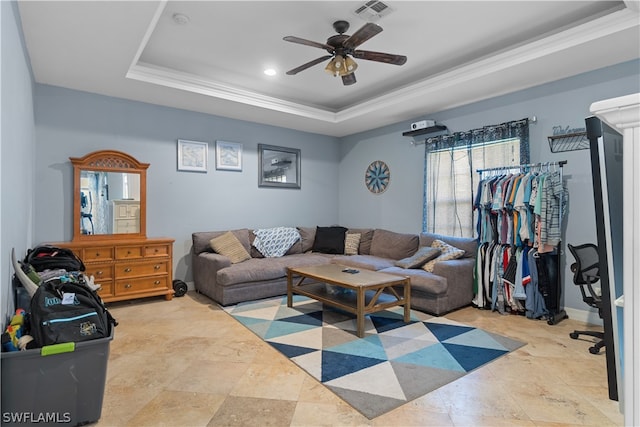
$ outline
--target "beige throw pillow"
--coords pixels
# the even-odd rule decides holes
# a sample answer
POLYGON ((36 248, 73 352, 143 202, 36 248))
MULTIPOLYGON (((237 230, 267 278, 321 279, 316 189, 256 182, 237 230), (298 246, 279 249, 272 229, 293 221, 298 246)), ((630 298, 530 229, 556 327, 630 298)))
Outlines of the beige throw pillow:
POLYGON ((345 239, 345 255, 357 255, 360 242, 361 238, 361 233, 347 233, 345 239))
POLYGON ((442 261, 455 259, 460 258, 464 255, 465 251, 452 246, 440 240, 435 239, 432 244, 431 247, 440 249, 441 253, 438 257, 428 262, 422 267, 425 271, 429 272, 433 272, 434 267, 436 263, 442 261))
POLYGON ((413 269, 422 267, 425 263, 435 258, 441 254, 441 250, 437 248, 425 246, 418 249, 418 250, 413 256, 402 259, 395 262, 396 266, 407 269, 413 269))
POLYGON ((238 263, 250 259, 250 255, 233 233, 229 231, 222 235, 213 239, 211 239, 210 244, 213 250, 217 253, 229 257, 232 263, 238 263))

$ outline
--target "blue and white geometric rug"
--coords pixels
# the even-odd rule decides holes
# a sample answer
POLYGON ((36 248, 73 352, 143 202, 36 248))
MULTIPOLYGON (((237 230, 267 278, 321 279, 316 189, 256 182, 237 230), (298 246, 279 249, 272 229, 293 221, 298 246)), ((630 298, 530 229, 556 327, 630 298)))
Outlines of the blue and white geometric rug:
POLYGON ((442 317, 434 317, 415 310, 411 310, 411 321, 404 324, 402 307, 366 316, 365 337, 357 338, 355 316, 302 296, 295 295, 292 309, 286 306, 286 296, 243 303, 223 308, 233 317, 299 366, 368 418, 372 419, 461 377, 473 370, 524 345, 522 342, 455 322, 442 317))

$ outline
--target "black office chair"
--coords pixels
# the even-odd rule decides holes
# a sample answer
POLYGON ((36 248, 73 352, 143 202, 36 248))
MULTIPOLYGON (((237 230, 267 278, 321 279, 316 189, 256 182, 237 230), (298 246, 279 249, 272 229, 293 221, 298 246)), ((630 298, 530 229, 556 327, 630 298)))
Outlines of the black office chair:
MULTIPOLYGON (((599 259, 597 246, 593 244, 585 244, 574 246, 568 243, 568 247, 577 262, 571 265, 571 270, 574 274, 573 280, 575 284, 579 286, 583 297, 583 301, 592 307, 597 308, 600 318, 602 318, 602 300, 600 294, 594 290, 592 285, 600 280, 599 273, 599 259)), ((601 339, 588 349, 591 354, 598 354, 601 348, 605 346, 604 339, 604 332, 592 331, 579 331, 577 330, 569 334, 572 339, 578 339, 579 335, 585 335, 595 337, 601 339)))

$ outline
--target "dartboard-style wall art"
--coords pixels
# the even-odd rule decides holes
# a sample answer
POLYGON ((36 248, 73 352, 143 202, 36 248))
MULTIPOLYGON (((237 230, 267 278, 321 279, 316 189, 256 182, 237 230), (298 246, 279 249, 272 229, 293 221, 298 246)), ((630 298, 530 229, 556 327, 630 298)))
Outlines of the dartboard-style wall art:
POLYGON ((390 170, 386 163, 378 160, 371 163, 367 168, 365 174, 365 184, 369 191, 375 194, 379 194, 384 192, 388 186, 390 181, 390 170))

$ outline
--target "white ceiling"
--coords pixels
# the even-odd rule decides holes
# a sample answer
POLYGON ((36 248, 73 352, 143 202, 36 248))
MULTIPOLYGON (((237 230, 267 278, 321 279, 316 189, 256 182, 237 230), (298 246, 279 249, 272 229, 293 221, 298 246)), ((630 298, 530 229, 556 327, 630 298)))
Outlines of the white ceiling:
POLYGON ((411 119, 465 104, 545 83, 640 57, 640 8, 635 1, 384 1, 393 11, 375 22, 385 30, 361 45, 360 49, 408 56, 407 64, 399 66, 358 59, 357 83, 349 87, 324 71, 326 61, 290 77, 284 72, 328 53, 323 49, 282 41, 283 36, 291 35, 322 43, 334 33, 332 22, 341 19, 351 22, 350 35, 367 22, 353 13, 364 1, 21 1, 19 7, 26 44, 36 82, 117 97, 334 136, 342 136, 406 120, 408 130, 411 119), (189 23, 180 25, 173 19, 175 13, 187 15, 189 23), (268 77, 262 71, 269 66, 277 70, 276 76, 268 77))

